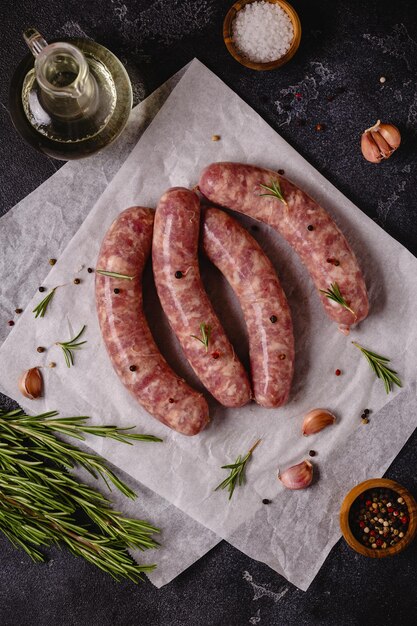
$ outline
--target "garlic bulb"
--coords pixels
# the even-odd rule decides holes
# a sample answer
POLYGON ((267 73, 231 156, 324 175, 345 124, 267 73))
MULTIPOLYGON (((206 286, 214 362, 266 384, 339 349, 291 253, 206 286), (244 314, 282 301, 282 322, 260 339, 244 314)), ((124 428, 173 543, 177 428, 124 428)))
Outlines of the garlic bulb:
POLYGON ((394 151, 398 148, 401 142, 401 136, 399 131, 393 124, 382 124, 379 119, 376 124, 368 129, 362 134, 361 141, 361 147, 362 153, 365 159, 373 163, 379 163, 381 160, 389 158, 394 151))
POLYGON ((22 394, 26 397, 30 399, 36 399, 41 396, 43 386, 43 382, 40 370, 36 367, 28 370, 23 373, 19 380, 19 388, 22 394))
POLYGON ((309 411, 304 417, 302 428, 302 434, 306 436, 317 433, 326 427, 334 423, 336 419, 334 415, 325 409, 319 408, 309 411))
POLYGON ((285 470, 282 474, 278 473, 278 477, 287 489, 296 490, 306 488, 311 484, 313 476, 313 465, 307 460, 306 460, 285 470))

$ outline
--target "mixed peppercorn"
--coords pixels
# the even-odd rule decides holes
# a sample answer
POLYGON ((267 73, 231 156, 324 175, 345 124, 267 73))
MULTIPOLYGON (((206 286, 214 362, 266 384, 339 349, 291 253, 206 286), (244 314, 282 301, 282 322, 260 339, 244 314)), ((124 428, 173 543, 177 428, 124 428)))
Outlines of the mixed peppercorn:
POLYGON ((385 549, 393 546, 403 539, 407 531, 409 523, 409 515, 407 506, 403 498, 390 489, 375 489, 364 492, 354 502, 351 508, 349 518, 349 525, 356 539, 365 546, 372 549, 385 549))

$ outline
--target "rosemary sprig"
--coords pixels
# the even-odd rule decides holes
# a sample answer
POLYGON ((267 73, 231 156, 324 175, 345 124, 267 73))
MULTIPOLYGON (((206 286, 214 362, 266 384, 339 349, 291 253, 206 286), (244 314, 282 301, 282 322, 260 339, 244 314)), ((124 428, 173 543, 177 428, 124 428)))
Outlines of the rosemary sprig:
POLYGON ((256 447, 258 446, 261 440, 259 438, 242 459, 239 454, 234 464, 224 465, 221 469, 229 469, 231 470, 228 477, 219 484, 215 489, 215 491, 222 489, 227 489, 229 493, 229 501, 232 497, 235 489, 237 485, 241 486, 245 480, 245 473, 246 465, 256 447))
POLYGON ((200 324, 201 338, 195 335, 191 335, 191 337, 196 339, 204 345, 207 353, 211 334, 211 326, 203 322, 203 323, 200 324))
POLYGON ((319 291, 324 294, 328 298, 336 302, 353 314, 355 318, 357 317, 356 313, 351 309, 345 299, 342 295, 338 283, 335 282, 331 284, 330 288, 328 290, 324 290, 320 289, 319 291))
POLYGON ((76 555, 81 556, 117 579, 128 578, 136 582, 142 579, 142 574, 153 569, 154 565, 142 566, 135 563, 127 552, 127 548, 138 548, 142 550, 158 547, 152 536, 158 529, 144 521, 125 518, 119 512, 112 510, 110 501, 99 492, 76 479, 67 469, 80 465, 96 477, 100 475, 132 499, 137 496, 107 466, 105 460, 58 439, 55 433, 59 432, 80 439, 87 433, 127 442, 141 438, 147 441, 159 441, 148 435, 136 435, 113 426, 89 427, 85 426, 86 417, 57 418, 57 412, 53 411, 35 416, 30 416, 18 409, 7 412, 0 410, 0 529, 16 547, 21 547, 36 561, 44 561, 44 556, 38 547, 63 542, 76 555))
POLYGON ((71 367, 71 365, 74 365, 74 358, 73 351, 80 350, 82 345, 86 343, 86 341, 76 343, 77 339, 81 336, 87 326, 84 325, 78 334, 72 339, 66 342, 56 342, 56 344, 62 348, 67 366, 67 367, 71 367))
POLYGON ((122 279, 131 280, 129 281, 134 280, 135 276, 130 276, 109 271, 106 270, 96 269, 96 273, 106 276, 122 279))
POLYGON ((54 295, 57 288, 58 287, 54 287, 40 303, 34 308, 32 312, 35 313, 35 318, 42 317, 45 315, 47 308, 51 301, 54 295))
POLYGON ((261 187, 269 192, 269 193, 258 194, 261 196, 270 196, 275 197, 288 206, 286 201, 282 193, 279 181, 273 181, 271 180, 270 186, 260 183, 260 187, 261 187))
POLYGON ((358 343, 352 340, 352 344, 360 350, 365 357, 377 377, 383 380, 386 393, 388 394, 392 389, 393 385, 396 385, 402 388, 402 384, 397 374, 398 373, 387 366, 391 359, 388 358, 366 349, 358 343))

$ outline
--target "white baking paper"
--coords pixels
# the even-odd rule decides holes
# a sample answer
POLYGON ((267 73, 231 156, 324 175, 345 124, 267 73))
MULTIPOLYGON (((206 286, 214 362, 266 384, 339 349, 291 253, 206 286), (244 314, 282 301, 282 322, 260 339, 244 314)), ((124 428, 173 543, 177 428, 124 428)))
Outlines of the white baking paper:
MULTIPOLYGON (((138 429, 163 436, 164 444, 141 444, 131 448, 112 442, 90 439, 89 444, 113 463, 250 556, 263 561, 305 590, 339 535, 338 512, 342 497, 356 481, 383 473, 414 430, 416 328, 413 322, 416 303, 416 259, 370 220, 331 185, 225 85, 198 61, 194 61, 45 280, 47 287, 69 283, 58 291, 45 318, 35 320, 30 311, 40 299, 37 293, 0 351, 3 391, 15 397, 18 372, 36 363, 57 361, 60 367, 45 371, 46 396, 35 404, 40 411, 58 407, 65 413, 87 414, 100 423, 136 424, 138 429), (279 410, 268 410, 252 405, 236 410, 224 409, 211 400, 212 425, 197 437, 186 438, 165 428, 146 414, 126 392, 111 367, 100 335, 94 308, 94 278, 83 270, 78 275, 83 282, 75 287, 70 282, 80 264, 94 265, 103 235, 118 212, 133 204, 154 205, 167 186, 196 184, 201 167, 214 160, 239 160, 285 171, 287 176, 321 203, 337 220, 359 258, 370 292, 371 316, 346 339, 324 315, 311 281, 290 248, 265 225, 255 234, 275 265, 291 305, 296 339, 296 373, 289 403, 279 410), (381 382, 375 379, 364 358, 351 343, 352 338, 391 358, 407 388, 386 395, 381 382), (212 490, 226 475, 219 467, 244 453, 259 436, 263 439, 248 467, 246 488, 238 490, 230 503, 225 492, 212 490), (311 447, 319 453, 314 461, 317 480, 308 490, 288 492, 276 479, 276 471, 304 459, 311 447), (304 438, 300 433, 303 412, 318 406, 325 406, 337 414, 337 423, 314 437, 304 438), (54 342, 71 338, 86 323, 86 347, 76 354, 76 366, 68 370, 54 342), (359 417, 364 407, 372 409, 370 425, 363 427, 359 417), (46 353, 38 356, 35 345, 51 346, 46 353), (260 502, 265 496, 274 502, 267 507, 260 502), (211 142, 212 133, 221 135, 220 142, 211 142), (340 377, 333 376, 336 368, 343 370, 340 377)), ((206 286, 240 356, 246 358, 245 334, 238 308, 228 288, 215 271, 205 268, 206 286)), ((171 363, 192 382, 197 384, 161 314, 149 275, 144 289, 149 320, 159 344, 171 363)), ((21 400, 24 407, 33 408, 33 403, 21 400)), ((252 221, 235 216, 248 226, 252 221)))
MULTIPOLYGON (((186 70, 187 65, 137 106, 133 110, 123 135, 105 150, 85 160, 69 162, 0 219, 0 269, 1 283, 0 316, 4 323, 0 324, 0 344, 7 338, 10 328, 5 322, 11 318, 16 307, 25 307, 51 268, 47 262, 50 257, 58 258, 93 206, 139 139, 146 128, 186 70)), ((114 505, 126 515, 146 519, 163 530, 159 540, 161 545, 157 552, 131 552, 140 563, 158 563, 158 568, 147 576, 157 588, 169 582, 197 560, 220 541, 219 537, 148 488, 124 474, 122 477, 139 497, 134 501, 129 500, 116 490, 110 495, 114 505)), ((108 495, 108 489, 85 472, 77 470, 85 480, 108 495)))

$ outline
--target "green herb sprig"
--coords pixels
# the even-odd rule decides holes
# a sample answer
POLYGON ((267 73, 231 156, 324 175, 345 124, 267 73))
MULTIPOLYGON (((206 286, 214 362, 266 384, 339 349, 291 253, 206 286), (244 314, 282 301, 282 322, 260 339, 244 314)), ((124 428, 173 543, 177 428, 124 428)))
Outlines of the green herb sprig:
POLYGON ((126 518, 112 509, 110 501, 98 491, 80 481, 66 470, 79 465, 95 477, 101 476, 107 484, 111 483, 129 498, 135 499, 135 493, 111 471, 103 458, 84 451, 57 438, 56 433, 60 433, 83 440, 86 433, 130 443, 137 440, 148 441, 160 441, 157 437, 129 433, 114 426, 85 426, 86 417, 57 418, 56 410, 31 417, 20 409, 7 412, 0 410, 0 530, 16 546, 26 551, 34 561, 43 561, 44 557, 39 548, 60 542, 65 544, 73 554, 80 556, 117 579, 128 578, 135 582, 142 580, 142 574, 153 570, 155 565, 144 566, 136 564, 127 552, 127 548, 149 549, 159 546, 152 536, 160 531, 145 521, 126 518))
POLYGON ((206 352, 208 351, 209 344, 211 333, 211 326, 203 322, 204 323, 200 324, 201 338, 195 335, 191 335, 192 338, 194 338, 200 342, 205 346, 206 352))
POLYGON ((224 469, 230 469, 230 475, 215 488, 215 491, 222 489, 227 489, 229 493, 229 501, 232 497, 236 486, 244 485, 246 465, 256 447, 258 446, 261 440, 259 438, 242 459, 240 454, 234 463, 232 464, 221 466, 224 469))
POLYGON ((358 343, 352 340, 353 345, 358 348, 365 357, 376 376, 382 380, 387 394, 391 391, 394 385, 402 388, 402 384, 397 374, 398 373, 387 366, 391 359, 388 358, 366 349, 358 343))
POLYGON ((134 280, 135 276, 130 276, 122 274, 105 270, 97 269, 96 272, 97 273, 105 276, 122 279, 131 280, 129 281, 134 280))
POLYGON ((270 186, 260 183, 260 187, 268 191, 270 193, 265 193, 259 194, 261 197, 266 196, 270 196, 275 197, 282 202, 287 206, 288 206, 287 202, 284 197, 281 189, 279 181, 271 181, 270 186))
POLYGON ((48 306, 52 300, 53 297, 57 288, 58 287, 54 287, 40 303, 34 308, 32 312, 35 313, 35 318, 42 317, 44 317, 48 306))
POLYGON ((341 293, 339 285, 336 282, 331 284, 330 288, 327 290, 320 289, 319 291, 325 295, 329 299, 336 302, 353 314, 355 318, 357 317, 356 313, 350 307, 341 293))
POLYGON ((71 367, 71 365, 74 365, 74 358, 73 351, 80 350, 82 345, 88 341, 77 342, 77 340, 82 334, 87 326, 84 325, 78 334, 72 339, 66 342, 56 342, 56 344, 62 348, 67 366, 67 367, 71 367))

